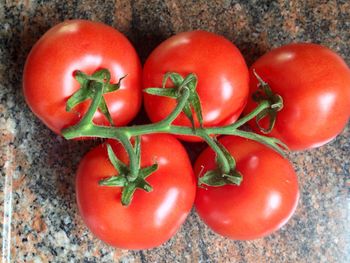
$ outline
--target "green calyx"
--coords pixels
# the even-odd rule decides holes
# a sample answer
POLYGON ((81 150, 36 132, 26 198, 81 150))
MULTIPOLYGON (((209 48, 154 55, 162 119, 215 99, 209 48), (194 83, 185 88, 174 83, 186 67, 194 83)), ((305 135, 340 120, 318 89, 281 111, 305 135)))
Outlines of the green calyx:
POLYGON ((203 120, 200 100, 196 89, 198 81, 196 74, 188 74, 184 79, 180 74, 173 72, 167 72, 164 77, 161 88, 148 88, 144 90, 148 94, 166 97, 172 98, 178 100, 181 98, 183 89, 186 88, 189 90, 189 97, 187 101, 182 110, 186 116, 190 121, 192 125, 193 130, 195 130, 195 123, 194 119, 193 112, 195 113, 200 126, 203 127, 203 120), (172 82, 175 87, 166 88, 166 84, 169 78, 172 82))
MULTIPOLYGON (((119 80, 119 82, 114 84, 110 83, 110 79, 111 77, 110 72, 106 69, 100 69, 94 73, 90 76, 80 71, 76 71, 74 75, 75 79, 78 81, 81 86, 80 89, 75 92, 68 100, 66 104, 66 111, 70 111, 77 105, 89 99, 93 99, 97 92, 97 89, 102 89, 102 93, 104 94, 118 90, 120 87, 120 82, 124 77, 119 80)), ((113 125, 113 120, 110 114, 105 100, 103 96, 102 96, 98 106, 98 110, 105 116, 111 125, 113 125)))
POLYGON ((109 159, 112 164, 118 173, 118 175, 109 178, 103 179, 99 181, 99 185, 103 186, 118 187, 122 187, 122 194, 121 199, 122 205, 128 206, 132 200, 134 193, 137 188, 148 192, 152 191, 152 187, 145 179, 153 173, 158 169, 158 165, 156 164, 142 168, 140 166, 141 157, 140 137, 136 137, 135 142, 134 150, 137 160, 138 171, 136 175, 132 175, 129 167, 117 158, 111 146, 107 143, 107 150, 109 159))
POLYGON ((283 100, 281 96, 273 92, 268 84, 256 73, 255 69, 253 69, 253 73, 259 82, 258 86, 258 90, 253 94, 253 100, 259 103, 263 101, 270 101, 270 107, 264 110, 257 115, 255 121, 260 131, 266 134, 271 132, 275 124, 277 116, 277 112, 281 111, 283 107, 283 100), (266 117, 270 118, 269 119, 269 124, 268 128, 261 127, 260 121, 266 117))
POLYGON ((226 185, 240 185, 243 179, 241 174, 237 171, 232 171, 232 173, 228 174, 222 173, 221 169, 217 169, 213 170, 210 170, 205 173, 205 175, 199 178, 198 183, 199 186, 205 185, 209 186, 218 187, 226 185))
POLYGON ((232 156, 227 150, 220 142, 215 139, 212 140, 216 143, 222 154, 221 158, 225 158, 227 167, 225 167, 220 159, 220 154, 216 150, 216 162, 218 166, 217 168, 212 170, 208 170, 203 176, 199 177, 198 181, 198 185, 200 186, 204 185, 217 187, 227 185, 240 185, 243 179, 243 178, 239 171, 236 170, 236 164, 235 160, 232 156))

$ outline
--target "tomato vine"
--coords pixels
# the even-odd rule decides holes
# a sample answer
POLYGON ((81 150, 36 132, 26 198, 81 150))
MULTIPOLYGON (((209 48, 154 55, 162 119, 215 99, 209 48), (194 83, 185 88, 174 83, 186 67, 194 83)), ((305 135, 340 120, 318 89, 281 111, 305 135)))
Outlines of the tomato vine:
MULTIPOLYGON (((242 179, 242 175, 236 171, 234 159, 220 143, 216 140, 216 136, 221 135, 233 135, 257 141, 273 149, 284 156, 287 146, 277 139, 238 129, 243 125, 254 118, 269 110, 273 110, 277 107, 281 107, 283 103, 279 96, 266 96, 266 99, 260 100, 258 106, 248 114, 235 122, 235 123, 219 127, 203 127, 201 120, 201 107, 199 98, 196 92, 197 78, 195 74, 190 74, 183 78, 178 74, 173 72, 165 74, 162 88, 148 88, 144 91, 153 95, 170 97, 177 100, 176 108, 164 119, 156 123, 142 125, 121 127, 97 125, 93 123, 93 118, 96 111, 104 104, 103 94, 117 90, 121 80, 116 84, 110 84, 110 72, 106 69, 102 69, 89 76, 80 72, 75 77, 82 85, 80 89, 68 100, 67 105, 68 110, 73 108, 77 103, 75 98, 89 87, 88 95, 79 101, 82 101, 89 97, 93 99, 87 112, 77 124, 67 128, 62 131, 62 135, 67 139, 83 137, 94 137, 114 139, 120 142, 125 149, 129 157, 130 162, 129 167, 122 172, 113 161, 110 153, 109 158, 124 179, 116 181, 112 179, 101 182, 104 185, 124 187, 123 190, 127 196, 121 202, 127 206, 131 201, 132 195, 129 185, 133 185, 132 190, 134 191, 137 187, 134 182, 145 177, 139 165, 139 150, 133 146, 130 140, 132 138, 147 134, 160 133, 166 133, 180 135, 188 135, 200 137, 215 151, 217 157, 216 159, 219 169, 207 172, 198 183, 216 186, 230 184, 239 185, 242 179), (182 111, 191 121, 193 127, 186 127, 171 124, 182 111), (195 128, 192 112, 192 108, 201 125, 195 128), (173 82, 174 88, 165 88, 165 83, 169 77, 173 82), (81 76, 84 76, 85 81, 81 81, 81 76)), ((108 116, 108 109, 102 107, 104 115, 108 116)), ((146 190, 151 188, 138 187, 146 190)))

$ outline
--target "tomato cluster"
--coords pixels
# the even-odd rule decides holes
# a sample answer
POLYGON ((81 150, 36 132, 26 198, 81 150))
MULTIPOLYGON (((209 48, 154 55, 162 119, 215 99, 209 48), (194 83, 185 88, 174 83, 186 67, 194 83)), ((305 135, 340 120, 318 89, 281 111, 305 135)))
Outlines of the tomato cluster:
MULTIPOLYGON (((23 83, 24 96, 30 108, 50 129, 59 134, 63 129, 80 122, 90 105, 91 93, 71 111, 66 111, 67 100, 80 88, 74 77, 77 72, 93 73, 102 68, 109 69, 111 83, 118 82, 125 76, 118 90, 104 94, 103 99, 93 117, 94 124, 110 125, 106 108, 115 126, 125 125, 133 119, 140 109, 143 90, 150 87, 170 88, 172 84, 170 80, 162 84, 163 76, 169 72, 178 72, 182 77, 194 72, 198 79, 197 90, 202 111, 202 124, 194 114, 194 126, 219 127, 235 122, 241 114, 247 114, 258 105, 262 86, 268 86, 270 98, 276 93, 282 98, 284 107, 276 112, 272 109, 248 123, 257 133, 265 133, 283 141, 291 150, 303 150, 323 145, 337 136, 345 126, 350 116, 350 70, 342 59, 337 54, 322 46, 308 43, 286 45, 271 51, 259 58, 249 70, 238 48, 222 36, 204 31, 195 31, 178 34, 161 43, 149 56, 142 70, 139 58, 131 43, 121 33, 104 24, 81 20, 72 20, 57 25, 48 31, 35 45, 28 56, 24 70, 23 83)), ((194 173, 186 151, 176 137, 168 134, 150 134, 141 136, 141 168, 157 163, 158 169, 146 179, 152 192, 136 190, 129 206, 121 205, 121 188, 99 185, 100 180, 119 174, 108 158, 107 142, 90 151, 80 162, 76 180, 76 194, 79 211, 85 223, 98 238, 113 246, 131 249, 142 249, 158 246, 170 239, 180 227, 194 205, 199 215, 208 226, 221 235, 240 240, 247 240, 262 237, 282 227, 294 213, 299 197, 297 177, 290 162, 271 149, 257 142, 233 136, 225 136, 218 141, 235 159, 237 171, 244 176, 241 185, 210 186, 206 185, 196 186, 199 177, 208 171, 217 168, 217 155, 210 147, 201 153, 194 166, 194 173)), ((171 98, 151 95, 145 93, 143 97, 146 111, 152 123, 162 121, 175 109, 177 101, 171 98)), ((122 163, 129 164, 129 155, 117 140, 109 140, 108 144, 122 163)), ((192 123, 183 111, 174 121, 174 125, 190 127, 192 123)), ((176 135, 180 140, 199 141, 198 136, 176 135)))

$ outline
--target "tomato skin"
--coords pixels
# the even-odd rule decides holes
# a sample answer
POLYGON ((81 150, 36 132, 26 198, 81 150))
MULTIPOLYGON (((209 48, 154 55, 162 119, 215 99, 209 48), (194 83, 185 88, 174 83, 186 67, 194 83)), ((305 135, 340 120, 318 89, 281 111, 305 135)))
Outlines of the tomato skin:
MULTIPOLYGON (((202 188, 198 188, 195 203, 195 207, 199 215, 206 224, 212 229, 219 234, 237 240, 251 240, 265 236, 280 228, 285 224, 295 211, 299 197, 297 177, 290 162, 282 157, 272 150, 256 142, 237 137, 227 136, 219 140, 236 159, 237 165, 237 169, 243 174, 243 180, 240 186, 228 185, 221 187, 214 187, 206 186, 207 190, 202 188)), ((214 152, 208 148, 200 155, 195 164, 195 174, 200 174, 203 168, 202 174, 216 167, 214 152)))
MULTIPOLYGON (((141 65, 135 50, 126 37, 113 28, 101 23, 84 20, 71 20, 56 25, 44 34, 33 47, 27 59, 24 70, 23 81, 24 96, 30 108, 50 129, 59 134, 62 129, 77 123, 86 111, 91 102, 85 102, 77 106, 70 112, 66 112, 66 100, 79 88, 79 84, 74 78, 74 72, 78 70, 91 74, 102 68, 108 69, 111 74, 111 82, 116 83, 123 76, 128 75, 122 82, 121 87, 118 91, 110 93, 104 95, 113 120, 116 125, 125 125, 134 118, 140 108, 141 100, 141 65)), ((107 125, 109 121, 99 112, 95 112, 94 123, 107 125)))
MULTIPOLYGON (((77 171, 76 184, 76 192, 79 211, 88 228, 99 238, 112 246, 129 249, 144 249, 159 246, 173 236, 183 223, 191 209, 195 198, 196 182, 188 155, 179 141, 171 135, 159 134, 142 136, 141 147, 141 167, 147 166, 157 162, 159 166, 158 170, 146 179, 153 186, 153 191, 148 193, 142 190, 136 190, 131 204, 127 207, 121 205, 121 188, 117 187, 98 186, 99 180, 115 175, 116 171, 109 162, 105 144, 99 146, 88 153, 82 160, 77 171)), ((127 163, 127 154, 120 144, 111 140, 109 142, 120 160, 127 163)))
MULTIPOLYGON (((228 120, 235 121, 241 113, 246 103, 249 87, 248 69, 244 60, 240 52, 233 44, 223 37, 210 32, 200 31, 192 31, 178 34, 169 38, 163 42, 150 54, 145 63, 143 73, 143 88, 154 87, 161 87, 164 74, 171 71, 179 73, 184 77, 190 73, 196 73, 198 80, 197 91, 201 101, 204 122, 204 126, 216 126, 228 120)), ((146 111, 152 122, 156 122, 165 118, 175 107, 176 101, 173 99, 146 94, 144 94, 144 103, 146 111)), ((173 124, 191 126, 190 122, 182 112, 173 124)), ((181 138, 190 141, 199 141, 200 139, 188 136, 178 136, 181 138)), ((168 86, 171 87, 172 82, 168 81, 168 86)))
MULTIPOLYGON (((286 45, 271 51, 260 58, 252 65, 250 73, 250 95, 257 89, 257 81, 252 72, 254 68, 262 79, 269 84, 272 90, 282 96, 284 103, 284 107, 278 114, 275 126, 270 135, 279 139, 288 145, 291 150, 303 150, 320 146, 328 142, 337 136, 344 128, 348 122, 350 111, 350 71, 348 67, 341 57, 329 49, 315 44, 300 43, 286 45)), ((249 99, 245 112, 248 112, 256 106, 255 102, 249 99)), ((255 131, 259 131, 254 121, 249 123, 255 131)), ((267 123, 262 122, 264 127, 267 123)))

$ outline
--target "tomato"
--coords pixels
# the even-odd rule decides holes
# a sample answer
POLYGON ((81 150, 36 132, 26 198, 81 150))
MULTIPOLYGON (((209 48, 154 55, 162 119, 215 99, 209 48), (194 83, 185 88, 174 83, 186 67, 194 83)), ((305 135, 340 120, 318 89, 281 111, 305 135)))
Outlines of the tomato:
MULTIPOLYGON (((58 24, 45 33, 34 46, 29 54, 25 65, 23 79, 23 86, 25 98, 30 108, 50 129, 59 134, 62 129, 77 123, 86 111, 90 102, 86 101, 74 108, 72 112, 66 112, 66 100, 80 87, 74 76, 75 71, 79 70, 90 75, 100 68, 107 68, 111 74, 111 83, 117 83, 120 78, 127 75, 121 82, 121 88, 117 91, 105 94, 104 97, 115 125, 125 125, 137 114, 141 103, 141 65, 138 57, 133 47, 126 37, 112 27, 96 22, 81 20, 72 20, 58 24)), ((96 112, 94 119, 94 123, 107 125, 108 121, 102 113, 96 112)))
MULTIPOLYGON (((193 205, 196 187, 196 182, 188 155, 179 141, 173 136, 164 134, 142 135, 141 146, 141 168, 158 162, 158 170, 145 179, 154 189, 149 193, 142 190, 136 190, 130 206, 121 206, 121 187, 98 186, 99 180, 113 176, 117 173, 109 161, 105 144, 99 146, 88 153, 82 160, 77 171, 76 184, 76 192, 79 211, 88 228, 100 239, 113 246, 130 249, 144 249, 159 246, 173 236, 185 220, 193 205)), ((117 157, 125 163, 129 162, 127 154, 121 145, 115 141, 109 141, 117 157)))
MULTIPOLYGON (((320 146, 328 142, 337 136, 343 129, 348 122, 350 110, 350 70, 344 61, 335 53, 327 48, 316 44, 300 43, 298 44, 289 44, 273 50, 258 59, 251 67, 251 74, 250 93, 256 92, 257 86, 257 81, 252 72, 253 68, 263 80, 269 84, 272 90, 282 96, 284 103, 284 108, 278 113, 275 125, 270 135, 279 139, 288 145, 291 150, 302 150, 320 146)), ((246 110, 248 112, 257 105, 254 101, 249 100, 246 110)), ((254 121, 250 124, 256 132, 258 129, 254 121)), ((263 121, 262 126, 267 125, 263 121)))
MULTIPOLYGON (((203 122, 204 126, 215 126, 228 121, 226 120, 234 121, 239 117, 246 103, 249 87, 248 69, 244 60, 239 50, 225 38, 216 34, 203 31, 193 31, 178 34, 168 39, 162 43, 150 54, 145 63, 143 73, 143 88, 154 87, 161 87, 164 74, 168 72, 176 72, 180 74, 184 77, 190 73, 195 73, 198 78, 197 90, 201 103, 203 115, 203 122)), ((156 122, 165 118, 174 108, 176 104, 176 100, 169 98, 145 94, 144 97, 144 103, 146 111, 152 122, 156 122)), ((190 126, 192 124, 182 112, 173 124, 190 126)), ((186 136, 181 136, 180 138, 191 141, 198 141, 198 138, 186 136)), ((172 82, 168 81, 168 87, 171 87, 172 82)))
MULTIPOLYGON (((263 145, 256 142, 236 137, 228 136, 222 138, 220 141, 228 150, 236 160, 237 164, 237 169, 243 176, 243 180, 240 186, 232 185, 228 185, 217 187, 205 186, 206 189, 198 188, 195 203, 195 207, 199 215, 206 224, 216 232, 231 239, 244 240, 249 240, 258 238, 269 234, 283 226, 295 211, 299 196, 297 177, 290 162, 272 150, 263 145)), ((215 168, 215 153, 210 149, 206 149, 198 158, 195 164, 195 174, 204 174, 207 170, 211 170, 215 168)))

